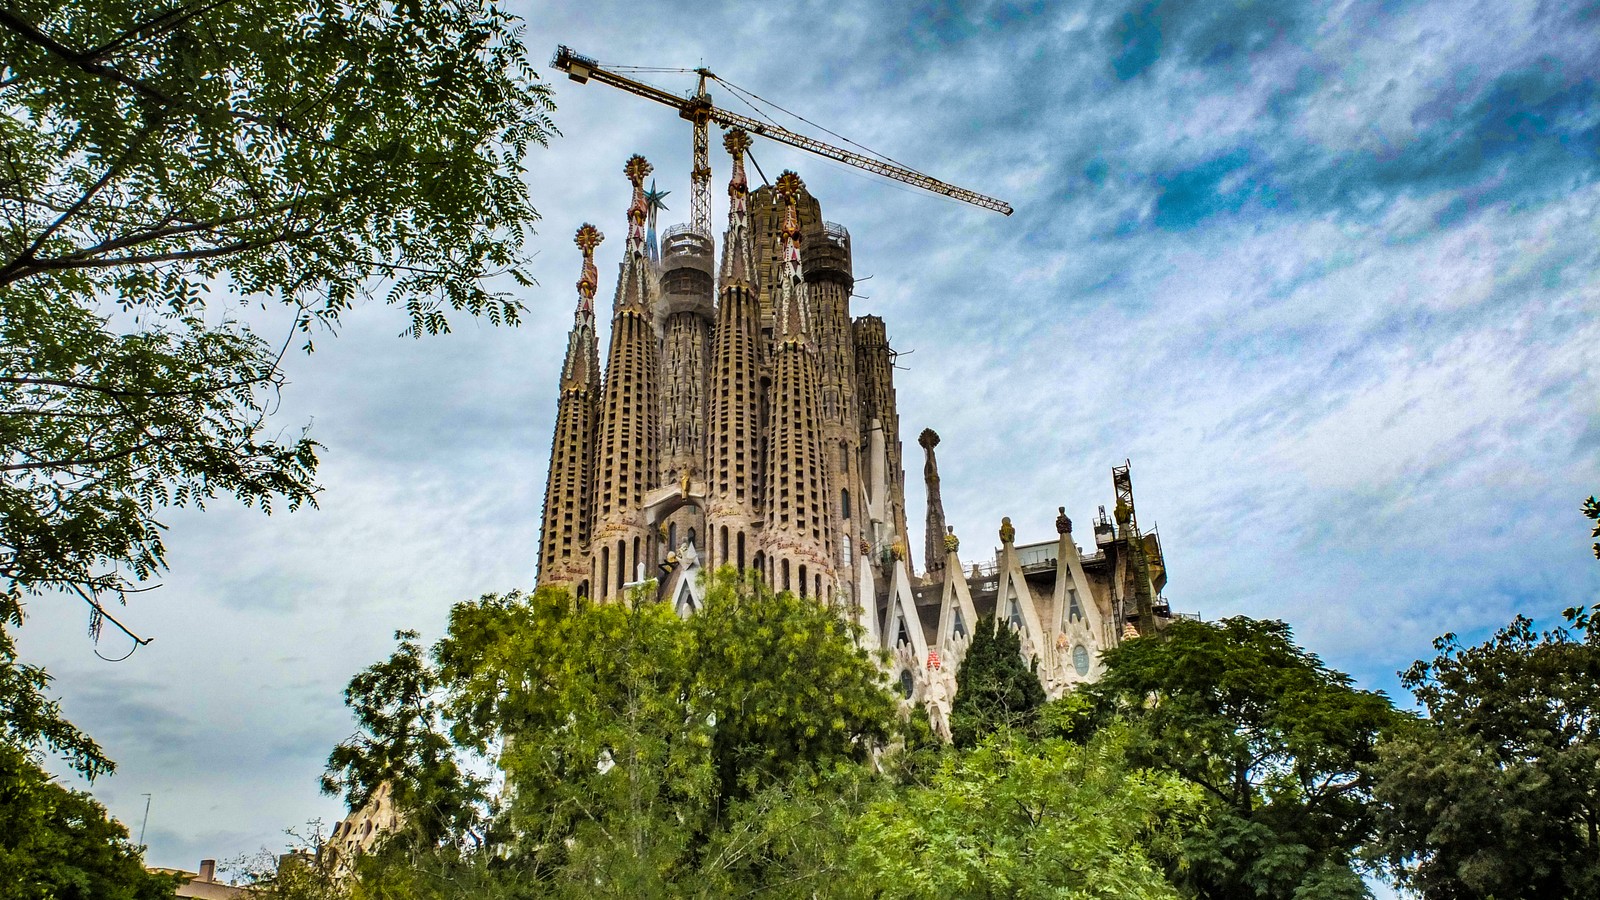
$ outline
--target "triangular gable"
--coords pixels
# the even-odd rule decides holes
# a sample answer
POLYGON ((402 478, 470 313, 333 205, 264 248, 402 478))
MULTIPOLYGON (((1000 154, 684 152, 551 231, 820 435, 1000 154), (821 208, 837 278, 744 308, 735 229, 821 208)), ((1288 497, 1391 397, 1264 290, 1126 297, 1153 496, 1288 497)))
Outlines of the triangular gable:
POLYGON ((999 627, 1020 625, 1024 656, 1031 652, 1037 655, 1043 655, 1047 635, 1039 616, 1015 552, 1009 544, 1003 549, 996 598, 996 620, 999 627))
POLYGON ((945 569, 945 580, 936 635, 936 646, 943 651, 948 651, 957 635, 961 633, 966 641, 970 641, 977 622, 977 615, 968 584, 954 553, 948 554, 945 569))
POLYGON ((872 651, 885 647, 879 628, 876 587, 869 555, 860 552, 857 556, 857 596, 859 604, 858 621, 862 628, 861 644, 872 651))
POLYGON ((1045 669, 1056 674, 1048 686, 1056 692, 1061 692, 1077 684, 1098 680, 1103 670, 1099 657, 1106 644, 1100 637, 1107 616, 1095 599, 1083 570, 1077 549, 1069 534, 1062 537, 1058 551, 1051 627, 1050 658, 1045 669))
POLYGON ((698 612, 704 605, 704 586, 699 557, 692 544, 685 543, 679 556, 679 563, 668 580, 666 596, 671 598, 673 607, 679 616, 685 618, 698 612))
POLYGON ((910 585, 910 577, 904 559, 896 559, 892 579, 883 635, 886 648, 892 650, 903 640, 915 651, 917 659, 925 658, 928 649, 910 585))

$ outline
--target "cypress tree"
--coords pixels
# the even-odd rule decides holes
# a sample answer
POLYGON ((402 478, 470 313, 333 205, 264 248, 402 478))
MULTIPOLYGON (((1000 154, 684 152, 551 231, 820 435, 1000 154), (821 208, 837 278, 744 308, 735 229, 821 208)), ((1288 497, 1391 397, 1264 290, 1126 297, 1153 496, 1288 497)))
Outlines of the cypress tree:
POLYGON ((970 748, 991 733, 1008 729, 1023 730, 1032 729, 1046 696, 1036 673, 1037 659, 1030 664, 1023 662, 1019 635, 1010 628, 996 628, 994 616, 986 616, 978 624, 970 647, 957 676, 957 688, 950 719, 953 741, 957 747, 970 748))

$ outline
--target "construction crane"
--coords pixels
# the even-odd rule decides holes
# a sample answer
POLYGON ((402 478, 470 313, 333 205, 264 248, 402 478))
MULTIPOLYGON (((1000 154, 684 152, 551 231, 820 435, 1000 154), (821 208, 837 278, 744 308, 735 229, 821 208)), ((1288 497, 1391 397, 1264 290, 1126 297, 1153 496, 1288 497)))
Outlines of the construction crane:
POLYGON ((706 88, 708 79, 722 81, 705 67, 689 70, 699 76, 697 91, 691 97, 681 97, 607 69, 591 58, 583 56, 562 44, 557 50, 551 65, 581 84, 592 79, 677 109, 680 116, 694 124, 694 163, 691 179, 691 229, 710 235, 710 171, 708 145, 708 124, 714 121, 724 129, 737 128, 938 194, 1008 215, 1014 211, 1010 205, 998 199, 947 183, 897 164, 831 145, 786 129, 717 107, 712 103, 706 88))

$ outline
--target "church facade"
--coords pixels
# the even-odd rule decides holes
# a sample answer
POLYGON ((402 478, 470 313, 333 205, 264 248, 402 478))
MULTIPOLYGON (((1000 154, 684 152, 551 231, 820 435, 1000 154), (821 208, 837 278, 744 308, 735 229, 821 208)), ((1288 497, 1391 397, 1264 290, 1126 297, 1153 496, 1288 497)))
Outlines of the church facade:
POLYGON ((962 563, 959 542, 943 516, 933 430, 920 433, 928 503, 923 571, 917 574, 909 549, 900 427, 894 388, 894 353, 882 318, 850 315, 853 275, 849 232, 822 219, 820 205, 792 171, 751 192, 743 167, 749 136, 735 129, 723 141, 732 158, 728 223, 719 249, 712 236, 681 225, 655 235, 655 193, 643 187, 651 166, 637 155, 624 168, 632 188, 623 258, 615 285, 609 343, 602 370, 595 316, 597 228, 585 224, 575 238, 583 257, 575 316, 562 371, 539 546, 538 580, 605 603, 645 586, 688 616, 701 604, 704 572, 725 566, 758 574, 772 586, 835 605, 861 625, 862 641, 883 652, 907 702, 924 706, 943 732, 957 672, 979 618, 989 615, 1018 632, 1051 697, 1098 675, 1098 654, 1130 635, 1158 628, 1170 613, 1159 594, 1167 578, 1158 537, 1138 530, 1128 467, 1113 469, 1114 516, 1100 510, 1086 551, 1062 508, 1053 540, 1019 545, 1007 519, 991 561, 962 563))

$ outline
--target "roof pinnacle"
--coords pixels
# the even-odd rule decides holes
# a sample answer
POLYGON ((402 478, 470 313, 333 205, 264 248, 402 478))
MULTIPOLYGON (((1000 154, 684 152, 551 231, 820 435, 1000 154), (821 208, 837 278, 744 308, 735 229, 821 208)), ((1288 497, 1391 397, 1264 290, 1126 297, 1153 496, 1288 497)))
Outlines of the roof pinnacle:
POLYGON ((597 288, 598 276, 594 261, 595 248, 604 240, 604 236, 593 224, 585 223, 577 231, 573 240, 583 253, 583 266, 580 278, 576 285, 580 298, 579 311, 592 313, 592 304, 597 288))
POLYGON ((751 144, 751 140, 747 132, 735 127, 725 134, 723 144, 733 159, 732 172, 728 189, 730 201, 729 210, 730 227, 734 226, 740 219, 748 213, 748 182, 744 166, 744 154, 751 144))
POLYGON ((643 156, 635 154, 625 164, 624 173, 631 183, 633 188, 632 200, 628 209, 629 231, 627 246, 629 252, 636 255, 643 255, 646 251, 645 223, 649 212, 649 205, 646 198, 642 180, 654 170, 643 156))

